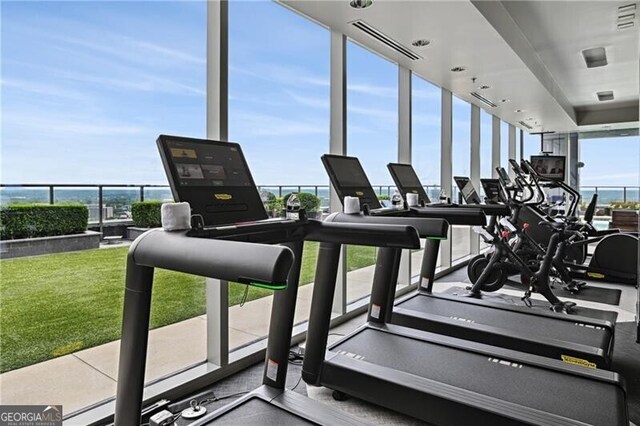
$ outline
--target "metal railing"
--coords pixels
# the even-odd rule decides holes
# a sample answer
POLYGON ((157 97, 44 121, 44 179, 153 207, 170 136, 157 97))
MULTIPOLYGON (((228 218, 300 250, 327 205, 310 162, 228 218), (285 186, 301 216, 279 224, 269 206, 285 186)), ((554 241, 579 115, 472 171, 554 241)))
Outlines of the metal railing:
MULTIPOLYGON (((172 198, 168 185, 142 184, 0 184, 0 202, 4 204, 14 202, 42 202, 52 204, 71 201, 80 202, 86 205, 97 207, 95 214, 90 219, 91 224, 103 227, 107 220, 114 220, 105 217, 105 207, 112 207, 105 198, 117 198, 108 196, 110 191, 132 191, 125 194, 120 193, 119 207, 129 208, 133 202, 154 199, 164 200, 172 198), (73 197, 65 196, 57 191, 72 191, 70 190, 87 191, 91 190, 96 192, 90 197, 95 199, 95 203, 86 203, 89 194, 83 194, 84 200, 77 194, 73 197), (152 189, 158 190, 155 195, 148 192, 152 189), (39 189, 42 191, 37 193, 31 192, 39 189), (21 192, 20 189, 28 190, 21 192)), ((626 202, 631 201, 640 202, 640 186, 599 186, 581 186, 580 191, 583 196, 583 201, 587 203, 594 192, 599 195, 598 206, 607 205, 611 202, 620 201, 626 202)), ((270 192, 279 197, 291 192, 304 192, 313 194, 321 200, 321 207, 327 209, 329 202, 329 185, 259 185, 258 189, 270 192)), ((390 197, 397 187, 391 185, 374 185, 374 191, 379 195, 390 197)), ((437 198, 440 190, 440 185, 425 185, 426 192, 433 198, 437 198)), ((457 191, 454 185, 454 194, 450 194, 454 200, 457 191)), ((130 219, 130 215, 121 219, 130 219)))
POLYGON ((640 186, 613 186, 600 185, 596 186, 580 186, 580 192, 583 196, 583 201, 588 203, 589 199, 586 199, 585 194, 591 194, 595 193, 598 194, 598 204, 602 205, 617 201, 628 202, 640 202, 640 186), (620 194, 622 196, 622 200, 618 199, 616 194, 620 194))

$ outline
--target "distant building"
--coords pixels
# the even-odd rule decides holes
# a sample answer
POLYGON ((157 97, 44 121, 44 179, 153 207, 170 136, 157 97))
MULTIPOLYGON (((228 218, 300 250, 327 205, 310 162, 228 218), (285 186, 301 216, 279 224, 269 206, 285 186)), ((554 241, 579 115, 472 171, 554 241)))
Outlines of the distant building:
MULTIPOLYGON (((99 220, 99 205, 87 205, 89 213, 89 220, 99 220)), ((114 208, 110 206, 103 206, 102 209, 103 216, 103 220, 111 219, 114 218, 114 208)))

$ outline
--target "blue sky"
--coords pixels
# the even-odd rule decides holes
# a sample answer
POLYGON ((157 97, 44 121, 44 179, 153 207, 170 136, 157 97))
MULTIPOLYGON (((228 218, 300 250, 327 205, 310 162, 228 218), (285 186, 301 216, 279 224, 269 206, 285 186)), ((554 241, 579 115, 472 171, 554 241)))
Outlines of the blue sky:
MULTIPOLYGON (((166 183, 154 142, 159 133, 205 137, 205 65, 206 3, 185 1, 121 2, 2 2, 2 183, 166 183)), ((327 184, 327 179, 319 159, 329 148, 329 31, 272 2, 232 2, 230 6, 230 42, 229 137, 242 144, 258 184, 327 184)), ((385 165, 397 159, 397 66, 349 41, 348 48, 348 154, 359 156, 373 183, 391 184, 385 165)), ((440 89, 414 75, 413 84, 413 160, 424 184, 439 181, 440 89)), ((634 143, 588 144, 583 151, 587 163, 583 184, 638 184, 638 137, 634 143)), ((470 104, 454 98, 454 174, 468 174, 470 104)), ((490 116, 482 112, 482 176, 489 173, 490 116)))

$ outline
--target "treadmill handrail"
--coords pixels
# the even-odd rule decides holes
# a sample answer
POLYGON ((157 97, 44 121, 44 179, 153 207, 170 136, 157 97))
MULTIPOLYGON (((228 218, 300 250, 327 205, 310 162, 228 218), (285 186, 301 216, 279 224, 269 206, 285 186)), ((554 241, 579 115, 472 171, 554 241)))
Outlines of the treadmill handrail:
POLYGON ((482 226, 486 225, 486 215, 481 208, 460 208, 452 206, 453 207, 431 207, 428 206, 424 207, 411 207, 410 209, 412 213, 421 217, 432 218, 452 216, 461 220, 455 222, 456 224, 465 225, 477 225, 482 226))
MULTIPOLYGON (((281 246, 190 237, 184 232, 167 232, 160 229, 153 229, 146 232, 136 239, 129 249, 129 259, 139 266, 165 269, 228 281, 241 281, 254 280, 261 283, 285 284, 293 259, 293 254, 289 248, 281 246), (250 263, 245 262, 247 258, 252 259, 250 263)), ((127 280, 127 287, 135 290, 139 282, 127 280)))
POLYGON ((338 212, 330 215, 325 219, 325 223, 338 223, 361 224, 365 226, 372 226, 372 224, 379 226, 393 226, 395 227, 404 225, 413 227, 422 238, 431 238, 446 239, 448 236, 449 224, 445 219, 437 218, 405 217, 391 216, 393 217, 387 217, 379 215, 373 216, 367 216, 363 214, 347 214, 338 212))
POLYGON ((412 249, 420 248, 420 237, 412 223, 408 224, 381 224, 377 221, 365 224, 359 223, 336 223, 311 221, 304 240, 341 244, 365 245, 379 247, 388 247, 412 249))

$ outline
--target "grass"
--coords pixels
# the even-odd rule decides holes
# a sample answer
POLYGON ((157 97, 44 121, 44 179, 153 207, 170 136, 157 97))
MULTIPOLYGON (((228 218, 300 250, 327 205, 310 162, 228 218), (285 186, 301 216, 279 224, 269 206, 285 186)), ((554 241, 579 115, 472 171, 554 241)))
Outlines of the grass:
MULTIPOLYGON (((0 260, 0 373, 15 369, 120 339, 125 265, 128 247, 90 250, 16 259, 0 260)), ((156 270, 155 275, 150 328, 160 327, 194 317, 205 313, 205 278, 164 270, 156 270)), ((303 256, 300 283, 304 285, 313 281, 319 243, 306 242, 303 256)), ((375 249, 368 247, 351 247, 348 252, 348 271, 375 263, 375 249)), ((241 303, 245 290, 245 285, 229 284, 229 306, 241 303)), ((250 286, 247 301, 271 295, 272 291, 250 286)))

